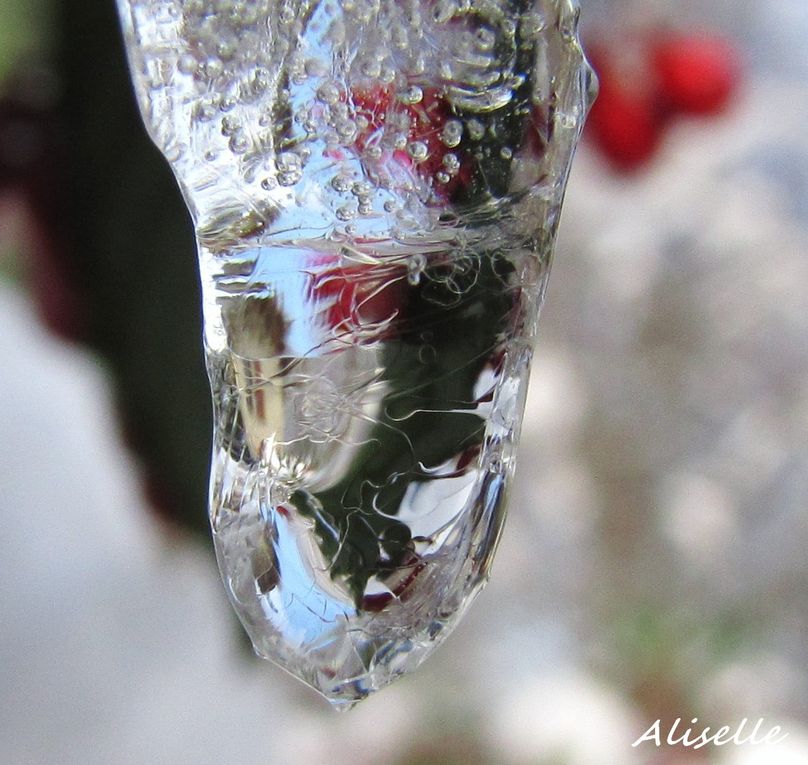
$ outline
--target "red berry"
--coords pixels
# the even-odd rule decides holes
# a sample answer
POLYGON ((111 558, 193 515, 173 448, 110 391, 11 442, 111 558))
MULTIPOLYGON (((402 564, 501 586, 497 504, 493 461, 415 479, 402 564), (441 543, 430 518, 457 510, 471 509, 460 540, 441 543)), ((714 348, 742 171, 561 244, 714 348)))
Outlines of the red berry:
POLYGON ((701 115, 716 114, 726 107, 736 89, 740 79, 740 65, 738 52, 734 46, 726 40, 710 35, 671 36, 653 46, 653 63, 658 82, 659 96, 662 103, 672 110, 701 115))
POLYGON ((665 124, 664 114, 657 106, 653 85, 642 71, 618 72, 601 52, 592 58, 600 83, 600 92, 590 114, 588 122, 588 132, 605 156, 618 170, 629 171, 635 169, 649 161, 659 146, 665 124))
POLYGON ((337 256, 320 255, 312 258, 311 263, 313 275, 309 293, 311 298, 324 313, 328 325, 339 334, 370 325, 377 324, 391 320, 401 313, 406 296, 406 268, 400 265, 381 266, 373 264, 340 265, 337 256))

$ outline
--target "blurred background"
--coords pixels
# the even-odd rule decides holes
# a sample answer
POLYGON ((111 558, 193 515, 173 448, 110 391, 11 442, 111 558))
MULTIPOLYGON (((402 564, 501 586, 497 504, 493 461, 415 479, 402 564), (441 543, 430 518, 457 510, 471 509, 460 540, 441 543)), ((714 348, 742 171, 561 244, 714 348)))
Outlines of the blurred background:
POLYGON ((252 658, 224 598, 205 528, 210 403, 201 355, 196 267, 190 225, 168 170, 145 137, 134 109, 111 0, 4 0, 0 5, 0 352, 0 563, 0 760, 4 763, 160 763, 298 765, 571 765, 808 763, 808 83, 808 4, 803 0, 583 0, 582 33, 603 85, 571 178, 533 372, 510 514, 491 582, 446 645, 421 669, 343 716, 280 670, 252 658), (790 734, 778 747, 630 747, 659 718, 665 734, 676 717, 714 727, 762 718, 790 734))

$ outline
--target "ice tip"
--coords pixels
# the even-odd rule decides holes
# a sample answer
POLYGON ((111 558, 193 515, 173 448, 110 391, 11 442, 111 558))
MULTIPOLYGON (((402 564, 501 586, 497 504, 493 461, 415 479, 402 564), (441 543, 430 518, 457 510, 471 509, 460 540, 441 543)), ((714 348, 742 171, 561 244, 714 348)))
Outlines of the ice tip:
POLYGON ((349 712, 357 706, 362 699, 328 698, 331 709, 338 713, 343 714, 349 712))

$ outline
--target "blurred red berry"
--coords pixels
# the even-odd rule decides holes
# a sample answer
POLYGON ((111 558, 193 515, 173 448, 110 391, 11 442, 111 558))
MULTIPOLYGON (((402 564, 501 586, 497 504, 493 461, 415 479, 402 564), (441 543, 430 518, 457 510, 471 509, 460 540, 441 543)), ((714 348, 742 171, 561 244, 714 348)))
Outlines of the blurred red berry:
POLYGON ((673 110, 695 115, 712 115, 718 113, 726 107, 736 89, 740 79, 740 63, 738 51, 729 41, 715 36, 705 34, 701 35, 679 35, 662 40, 652 46, 652 60, 658 84, 660 103, 673 110))
POLYGON ((610 62, 605 51, 598 51, 589 55, 600 81, 600 92, 588 119, 588 133, 601 151, 615 168, 624 171, 634 170, 649 161, 659 145, 665 125, 665 115, 658 107, 652 82, 646 71, 618 71, 610 62))

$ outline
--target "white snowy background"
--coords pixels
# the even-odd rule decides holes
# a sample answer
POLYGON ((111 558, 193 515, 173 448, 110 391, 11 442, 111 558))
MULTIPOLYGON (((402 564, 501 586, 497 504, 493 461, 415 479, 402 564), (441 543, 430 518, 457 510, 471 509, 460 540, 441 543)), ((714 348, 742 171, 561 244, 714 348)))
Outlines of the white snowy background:
MULTIPOLYGON (((678 122, 651 167, 630 178, 615 177, 586 146, 579 154, 570 184, 533 375, 510 514, 491 582, 449 642, 416 673, 341 716, 284 672, 245 656, 210 554, 158 528, 146 509, 135 464, 121 443, 109 383, 98 359, 47 334, 18 287, 0 282, 0 760, 10 765, 53 764, 450 765, 454 763, 606 765, 659 762, 739 765, 808 763, 808 154, 808 4, 805 0, 731 1, 717 3, 651 3, 710 22, 743 41, 748 65, 743 89, 731 110, 718 120, 678 122), (775 750, 747 746, 665 754, 629 745, 653 723, 656 708, 718 726, 762 717, 790 734, 775 750)), ((593 0, 585 6, 594 20, 606 17, 616 4, 593 0)))

